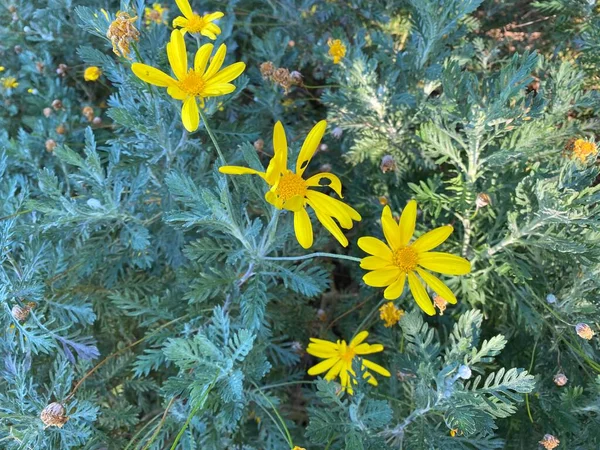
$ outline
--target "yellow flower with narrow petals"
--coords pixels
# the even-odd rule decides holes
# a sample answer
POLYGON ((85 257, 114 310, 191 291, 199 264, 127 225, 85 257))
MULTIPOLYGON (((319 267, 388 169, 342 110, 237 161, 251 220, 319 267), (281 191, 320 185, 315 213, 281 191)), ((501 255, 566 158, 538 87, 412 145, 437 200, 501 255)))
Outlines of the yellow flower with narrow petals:
POLYGON ((215 40, 221 32, 220 27, 212 22, 223 17, 225 15, 221 12, 215 12, 201 16, 193 12, 189 0, 175 0, 183 16, 176 17, 173 21, 173 27, 180 27, 183 34, 187 32, 194 34, 200 33, 200 34, 209 38, 215 40))
POLYGON ((399 322, 399 321, 405 313, 404 311, 396 307, 393 302, 388 302, 379 309, 380 315, 380 319, 384 321, 384 326, 387 328, 391 327, 399 322))
POLYGON ((170 41, 167 45, 167 55, 172 70, 176 77, 175 79, 160 70, 141 63, 135 63, 130 67, 136 76, 146 82, 159 87, 166 87, 168 95, 177 100, 183 101, 181 116, 184 127, 191 132, 195 131, 199 125, 199 113, 197 99, 204 105, 204 98, 226 95, 232 92, 237 88, 231 82, 243 72, 246 66, 244 62, 237 62, 221 70, 226 54, 227 47, 223 44, 220 46, 209 64, 209 59, 213 51, 213 44, 206 44, 199 48, 195 56, 193 68, 188 69, 188 57, 185 43, 182 33, 178 30, 173 30, 170 41))
POLYGON ((578 139, 574 141, 572 151, 572 159, 578 159, 582 162, 586 162, 587 158, 591 156, 595 156, 598 152, 596 144, 593 142, 587 141, 583 139, 578 139))
POLYGON ((91 66, 87 68, 86 68, 84 72, 84 80, 87 81, 97 81, 102 74, 102 73, 101 69, 95 66, 91 66))
MULTIPOLYGON (((350 394, 354 393, 350 385, 350 374, 356 375, 352 367, 353 360, 357 357, 361 357, 362 367, 363 370, 368 369, 376 373, 389 378, 391 375, 389 371, 383 367, 369 360, 362 358, 362 355, 377 353, 385 350, 382 344, 369 344, 364 342, 369 333, 366 330, 359 333, 347 344, 345 340, 339 340, 335 343, 317 338, 310 338, 310 342, 306 350, 309 354, 325 360, 308 369, 308 374, 314 376, 319 375, 326 372, 325 379, 330 382, 339 376, 342 387, 350 394)), ((368 383, 377 386, 378 382, 368 370, 364 372, 364 377, 368 383)))
POLYGON ((339 227, 350 229, 353 225, 353 221, 361 221, 361 215, 351 207, 339 200, 310 188, 323 187, 321 180, 328 180, 330 188, 334 190, 340 198, 344 198, 341 193, 342 187, 341 182, 336 175, 329 173, 319 173, 307 179, 303 178, 304 171, 310 162, 319 145, 326 128, 326 120, 317 123, 309 133, 303 144, 297 159, 295 172, 287 168, 288 162, 288 149, 285 131, 280 121, 275 124, 273 138, 274 155, 265 173, 250 168, 235 166, 225 166, 218 168, 221 173, 233 175, 251 174, 258 175, 264 179, 271 188, 265 195, 265 199, 278 209, 284 209, 294 212, 294 226, 296 237, 300 245, 307 250, 313 243, 313 231, 311 221, 306 206, 311 206, 322 225, 344 246, 348 246, 348 240, 339 227))
POLYGON ((430 251, 443 243, 453 231, 453 227, 449 225, 443 226, 427 232, 410 244, 416 226, 417 202, 412 199, 404 209, 398 224, 393 217, 389 206, 384 207, 381 218, 383 231, 387 244, 374 237, 361 237, 358 241, 358 246, 369 255, 361 260, 360 267, 371 272, 364 275, 363 280, 367 285, 374 287, 385 287, 384 297, 390 301, 402 295, 407 278, 410 290, 419 307, 429 315, 435 315, 435 309, 422 281, 437 294, 450 303, 455 304, 457 299, 450 289, 438 278, 428 271, 432 271, 448 275, 467 275, 471 270, 471 263, 462 257, 446 253, 430 251))
POLYGON ((346 53, 346 48, 340 39, 334 39, 336 40, 329 39, 328 43, 329 49, 328 53, 333 59, 334 64, 338 64, 345 55, 346 53))
POLYGON ((17 87, 18 87, 19 83, 18 83, 16 78, 14 77, 8 76, 10 77, 6 77, 0 78, 0 84, 6 89, 13 89, 17 87))
POLYGON ((163 7, 160 3, 153 3, 152 8, 146 7, 144 13, 144 19, 147 27, 153 23, 159 24, 167 24, 167 21, 165 20, 165 16, 168 9, 163 7))

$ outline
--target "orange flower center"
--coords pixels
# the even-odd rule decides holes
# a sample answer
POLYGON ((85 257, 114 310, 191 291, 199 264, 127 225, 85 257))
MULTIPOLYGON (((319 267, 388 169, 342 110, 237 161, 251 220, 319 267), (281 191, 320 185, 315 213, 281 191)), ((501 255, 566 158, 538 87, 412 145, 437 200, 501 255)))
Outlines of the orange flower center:
POLYGON ((205 27, 207 24, 203 17, 202 17, 197 14, 193 14, 192 18, 188 19, 187 23, 185 27, 190 33, 198 33, 202 31, 205 27))
POLYGON ((192 69, 189 70, 185 77, 178 82, 177 85, 178 88, 192 96, 202 96, 205 86, 205 82, 201 75, 192 69))
POLYGON ((354 348, 348 346, 345 341, 342 340, 340 344, 338 340, 339 350, 339 358, 349 363, 351 363, 353 359, 356 354, 354 350, 354 348))
POLYGON ((418 263, 418 253, 410 246, 405 246, 395 251, 393 255, 393 262, 402 272, 407 273, 413 271, 416 267, 418 263))
POLYGON ((308 189, 305 180, 300 176, 290 171, 289 171, 284 175, 283 175, 279 181, 276 192, 279 197, 284 201, 286 201, 296 196, 304 197, 308 189))

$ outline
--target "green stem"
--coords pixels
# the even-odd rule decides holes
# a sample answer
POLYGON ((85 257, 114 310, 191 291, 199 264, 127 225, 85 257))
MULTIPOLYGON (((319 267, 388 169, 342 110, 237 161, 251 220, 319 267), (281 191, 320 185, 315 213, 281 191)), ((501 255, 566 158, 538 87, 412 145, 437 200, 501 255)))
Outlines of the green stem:
POLYGON ((360 263, 361 258, 353 257, 352 256, 336 254, 323 252, 317 252, 306 255, 295 256, 285 257, 263 257, 264 260, 283 261, 296 261, 309 259, 319 257, 326 257, 338 259, 347 260, 360 263))
MULTIPOLYGON (((531 374, 532 369, 533 367, 536 349, 538 342, 538 338, 537 336, 533 346, 532 354, 530 364, 528 372, 531 374)), ((530 408, 529 399, 529 395, 530 394, 526 393, 525 398, 527 412, 531 423, 533 423, 534 422, 530 408)))
POLYGON ((390 300, 384 299, 380 300, 373 310, 371 310, 356 329, 356 331, 353 337, 354 338, 357 334, 363 330, 363 328, 369 320, 370 320, 374 313, 376 313, 383 304, 390 300))
POLYGON ((224 157, 220 147, 212 130, 208 124, 208 122, 205 115, 204 114, 201 109, 199 109, 199 113, 204 125, 206 130, 210 137, 218 153, 221 160, 222 165, 226 165, 226 161, 224 157))
POLYGON ((270 400, 260 389, 255 383, 252 383, 259 393, 260 393, 270 406, 277 417, 282 427, 285 432, 285 436, 291 450, 294 447, 292 438, 290 433, 284 421, 277 410, 275 406, 270 400))

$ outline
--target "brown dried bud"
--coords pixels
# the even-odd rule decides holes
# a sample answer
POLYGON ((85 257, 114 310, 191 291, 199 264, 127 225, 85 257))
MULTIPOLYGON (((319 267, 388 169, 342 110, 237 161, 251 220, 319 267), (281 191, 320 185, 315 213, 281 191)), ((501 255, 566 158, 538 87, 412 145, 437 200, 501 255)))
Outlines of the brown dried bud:
POLYGON ((18 305, 14 305, 11 311, 11 313, 14 319, 20 322, 26 321, 30 313, 31 307, 28 305, 22 306, 18 305))
POLYGON ((560 443, 560 442, 557 438, 550 434, 546 434, 540 442, 539 440, 539 444, 543 446, 546 450, 552 450, 558 447, 560 443))
POLYGON ((82 108, 82 115, 89 121, 91 121, 93 119, 94 115, 94 110, 93 108, 89 106, 86 106, 82 108))
POLYGON ((19 45, 15 45, 14 48, 14 52, 17 54, 21 54, 22 52, 22 47, 19 45))
POLYGON ((321 322, 325 322, 327 320, 327 316, 326 312, 322 309, 319 309, 317 312, 317 317, 321 322))
POLYGON ((138 17, 131 17, 128 13, 119 11, 116 16, 115 20, 111 23, 107 31, 106 35, 111 41, 113 48, 113 52, 117 55, 119 55, 129 59, 130 47, 131 43, 139 40, 140 33, 139 32, 134 25, 134 24, 138 17))
POLYGON ((385 173, 389 171, 394 171, 394 173, 397 169, 396 163, 392 155, 385 155, 382 159, 381 161, 380 168, 383 173, 385 173))
POLYGON ((40 417, 46 428, 48 427, 55 426, 61 429, 68 420, 66 413, 65 407, 61 404, 57 402, 53 402, 46 406, 42 411, 40 417))
POLYGON ((440 315, 443 315, 445 311, 447 308, 448 302, 442 297, 438 295, 435 295, 433 299, 434 304, 440 311, 440 315))
POLYGON ((61 100, 58 99, 54 99, 51 105, 52 106, 54 110, 58 110, 63 108, 63 104, 61 100))
POLYGON ((56 72, 57 74, 63 77, 67 75, 66 74, 68 70, 68 66, 65 64, 60 63, 56 70, 56 72))
POLYGON ((100 125, 102 122, 102 118, 98 116, 97 116, 93 118, 92 123, 95 125, 100 125))
POLYGON ((260 71, 263 78, 263 79, 267 79, 271 78, 275 70, 275 68, 272 62, 268 61, 264 62, 260 65, 260 71))
POLYGON ((254 148, 258 151, 262 151, 264 149, 264 145, 265 143, 263 139, 259 138, 253 144, 254 148))
POLYGON ((567 384, 568 380, 568 379, 565 374, 561 373, 559 373, 555 375, 553 379, 554 382, 557 386, 561 387, 567 384))
POLYGON ((63 124, 61 124, 57 126, 55 130, 58 134, 62 135, 66 133, 66 126, 63 124))
POLYGON ((18 10, 17 9, 15 5, 10 5, 8 8, 9 12, 14 13, 18 10))
POLYGON ((332 165, 328 163, 325 163, 320 166, 320 172, 331 172, 332 168, 332 165))
POLYGON ((51 152, 56 148, 57 144, 53 139, 47 139, 45 143, 45 147, 47 152, 51 152))
POLYGON ((47 107, 43 109, 43 113, 46 118, 50 117, 50 116, 52 113, 52 109, 49 107, 47 107))
POLYGON ((578 335, 580 337, 586 340, 591 340, 595 334, 595 333, 588 324, 584 323, 578 323, 575 328, 578 335))
POLYGON ((487 206, 491 204, 491 199, 488 194, 484 193, 480 193, 477 195, 476 202, 476 207, 478 208, 482 208, 487 206))
POLYGON ((287 93, 292 85, 292 81, 289 70, 286 68, 277 68, 271 77, 274 82, 278 84, 284 89, 285 93, 287 93))
POLYGON ((298 71, 292 71, 290 74, 291 82, 292 80, 293 84, 300 85, 302 85, 303 81, 303 77, 301 73, 298 71))
POLYGON ((39 73, 41 73, 43 72, 45 68, 45 64, 43 62, 39 61, 37 62, 36 63, 36 68, 39 73))
POLYGON ((288 40, 288 45, 289 47, 293 47, 295 46, 295 42, 294 40, 290 40, 289 42, 288 40))

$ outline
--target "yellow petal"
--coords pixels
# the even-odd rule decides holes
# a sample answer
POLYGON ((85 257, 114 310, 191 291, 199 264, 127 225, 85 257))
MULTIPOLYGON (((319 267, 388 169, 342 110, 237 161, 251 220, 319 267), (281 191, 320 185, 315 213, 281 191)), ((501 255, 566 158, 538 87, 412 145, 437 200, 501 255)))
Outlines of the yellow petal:
POLYGON ((326 380, 330 381, 336 378, 344 365, 344 361, 340 359, 327 373, 325 376, 326 380))
POLYGON ((379 344, 374 344, 362 343, 354 348, 355 353, 359 355, 371 354, 380 352, 384 350, 384 349, 383 345, 379 344))
POLYGON ((386 287, 395 282, 401 273, 399 268, 394 267, 389 269, 383 269, 372 271, 363 276, 363 281, 368 285, 374 287, 386 287))
POLYGON ((357 346, 363 342, 368 336, 369 334, 367 330, 359 332, 353 339, 352 339, 348 345, 353 348, 357 346))
POLYGON ((417 209, 417 204, 415 200, 410 200, 402 212, 399 224, 400 236, 400 241, 402 246, 407 245, 414 233, 416 223, 417 209))
POLYGON ((378 386, 378 382, 377 381, 373 375, 367 371, 365 371, 363 375, 363 378, 367 380, 368 383, 374 386, 378 386))
MULTIPOLYGON (((343 387, 347 388, 349 384, 349 376, 348 371, 349 367, 349 363, 348 363, 344 361, 341 368, 340 373, 340 381, 343 387)), ((347 391, 350 392, 350 390, 347 391)))
POLYGON ((435 248, 443 243, 450 235, 453 231, 453 227, 449 225, 436 228, 424 234, 417 239, 412 245, 413 249, 419 253, 425 252, 435 248))
POLYGON ((201 74, 205 73, 206 66, 214 47, 213 44, 203 44, 198 50, 195 55, 194 64, 194 71, 201 74))
POLYGON ((207 22, 211 22, 218 19, 222 18, 224 15, 224 13, 220 12, 217 11, 217 12, 210 13, 203 16, 204 21, 207 22))
POLYGON ((421 282, 413 272, 408 272, 408 281, 410 289, 415 300, 418 305, 426 314, 431 315, 435 315, 435 309, 431 300, 429 296, 421 282))
POLYGON ((208 97, 225 95, 235 91, 236 87, 234 84, 226 83, 212 84, 212 80, 211 83, 203 89, 203 96, 208 97))
POLYGON ((386 205, 383 210, 381 218, 384 235, 390 247, 394 250, 398 249, 405 244, 402 243, 400 230, 398 225, 392 216, 390 207, 386 205))
POLYGON ((142 80, 150 84, 161 87, 167 87, 172 85, 176 83, 174 79, 160 70, 144 64, 138 63, 133 63, 131 67, 132 70, 135 75, 142 80))
POLYGON ((342 192, 342 185, 340 179, 335 175, 331 173, 320 173, 313 176, 306 180, 306 185, 310 187, 329 187, 334 190, 339 197, 343 199, 342 192), (329 180, 329 184, 321 184, 322 179, 329 180))
POLYGON ((339 227, 331 217, 319 209, 316 209, 313 207, 316 216, 319 221, 338 241, 342 246, 346 247, 348 244, 348 240, 339 227))
POLYGON ((247 65, 243 62, 237 62, 221 70, 208 80, 211 84, 214 83, 228 83, 233 80, 240 76, 245 69, 247 65))
POLYGON ((235 175, 252 174, 261 176, 263 179, 265 176, 265 174, 254 169, 238 166, 221 166, 218 171, 224 174, 235 175))
POLYGON ((362 237, 357 241, 358 245, 362 250, 371 255, 387 260, 391 263, 393 256, 392 252, 388 246, 380 240, 376 238, 372 237, 362 237))
POLYGON ((369 256, 361 259, 360 266, 362 269, 370 271, 373 270, 377 270, 387 268, 392 268, 393 266, 391 262, 380 258, 375 256, 369 256))
POLYGON ((332 357, 321 362, 312 367, 307 371, 308 375, 315 376, 323 373, 327 371, 335 365, 339 361, 339 357, 332 357))
POLYGON ((321 358, 330 358, 338 354, 336 351, 327 350, 319 347, 317 348, 313 347, 309 345, 306 350, 307 353, 316 357, 321 358))
POLYGON ((301 176, 314 154, 324 134, 327 124, 325 120, 322 120, 313 127, 306 138, 303 144, 298 157, 296 165, 296 173, 301 176))
POLYGON ((227 49, 225 44, 221 44, 209 65, 207 70, 202 77, 206 80, 208 80, 218 72, 222 65, 224 61, 226 54, 226 49, 227 49))
POLYGON ((346 205, 342 202, 322 193, 315 191, 309 190, 305 193, 309 203, 317 213, 323 216, 330 216, 336 219, 343 228, 350 229, 353 225, 352 218, 345 207, 346 205))
POLYGON ((188 132, 196 131, 199 125, 199 113, 197 103, 195 97, 190 97, 183 102, 182 113, 182 121, 184 126, 188 132))
POLYGON ((179 9, 185 17, 189 19, 189 18, 193 17, 193 12, 190 4, 188 0, 175 0, 176 3, 179 9))
POLYGON ((427 269, 436 272, 449 275, 464 275, 470 273, 471 269, 471 265, 469 261, 459 256, 441 252, 426 252, 419 255, 418 264, 427 269))
POLYGON ((392 375, 391 374, 388 370, 381 366, 371 361, 364 359, 363 358, 362 362, 365 367, 383 376, 389 377, 392 375))
POLYGON ((167 91, 168 95, 177 100, 185 100, 189 95, 184 91, 177 87, 176 85, 173 85, 168 87, 167 91))
POLYGON ((316 338, 310 338, 310 340, 311 344, 321 346, 325 348, 327 348, 334 351, 338 349, 338 345, 336 343, 322 339, 316 338))
POLYGON ((188 65, 186 48, 183 36, 179 30, 176 29, 172 31, 170 41, 167 45, 167 55, 173 72, 179 80, 183 79, 187 73, 188 65))
POLYGON ((303 248, 307 249, 311 247, 313 243, 313 232, 311 223, 309 215, 305 209, 302 208, 298 211, 294 212, 294 226, 296 237, 299 243, 303 248))
POLYGON ((207 37, 212 40, 216 40, 217 37, 215 33, 211 32, 209 29, 205 28, 200 31, 200 34, 207 37))
POLYGON ((417 268, 416 271, 430 288, 449 303, 453 304, 457 304, 457 299, 453 293, 440 279, 420 268, 417 268))
POLYGON ((173 27, 186 27, 188 23, 188 19, 184 17, 180 16, 179 16, 175 18, 172 23, 173 27))
POLYGON ((397 280, 395 281, 386 288, 384 292, 384 298, 389 300, 393 300, 398 298, 403 294, 406 278, 406 273, 401 273, 397 280))

